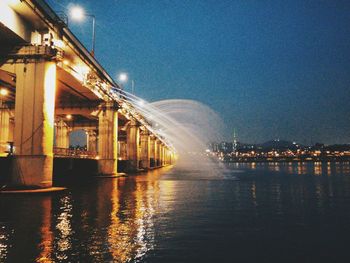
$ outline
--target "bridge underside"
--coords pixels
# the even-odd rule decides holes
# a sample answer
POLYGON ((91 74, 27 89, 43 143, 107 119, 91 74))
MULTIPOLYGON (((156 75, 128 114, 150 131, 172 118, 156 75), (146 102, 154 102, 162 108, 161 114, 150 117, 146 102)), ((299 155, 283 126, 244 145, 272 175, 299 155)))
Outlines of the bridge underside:
POLYGON ((62 168, 60 162, 77 163, 89 162, 96 164, 96 172, 102 174, 115 174, 122 169, 131 172, 158 167, 171 163, 171 155, 169 150, 158 136, 150 133, 145 124, 129 110, 125 110, 122 105, 126 103, 131 104, 111 90, 117 86, 96 60, 76 38, 44 1, 10 1, 0 2, 0 157, 11 156, 12 162, 10 175, 12 184, 48 187, 52 186, 52 175, 54 163, 58 163, 55 168, 62 168), (70 139, 71 135, 79 130, 86 143, 77 148, 70 139))

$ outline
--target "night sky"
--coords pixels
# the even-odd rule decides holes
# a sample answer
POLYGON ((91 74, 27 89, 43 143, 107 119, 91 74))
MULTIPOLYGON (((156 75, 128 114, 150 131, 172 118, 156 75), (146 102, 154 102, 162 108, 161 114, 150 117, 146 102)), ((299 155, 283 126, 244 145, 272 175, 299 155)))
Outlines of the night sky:
MULTIPOLYGON (((119 72, 127 72, 135 82, 135 93, 150 102, 165 99, 188 99, 197 100, 209 106, 219 114, 227 125, 226 139, 231 140, 234 127, 240 141, 256 143, 278 138, 296 141, 309 144, 318 142, 331 143, 350 143, 350 1, 332 0, 276 0, 272 1, 250 0, 211 0, 129 0, 77 1, 49 0, 49 4, 57 11, 67 11, 70 4, 78 4, 96 16, 97 25, 96 48, 96 57, 115 80, 119 72)), ((81 23, 70 20, 69 27, 90 50, 91 44, 91 19, 81 23)), ((126 90, 130 90, 130 83, 125 85, 126 90)))

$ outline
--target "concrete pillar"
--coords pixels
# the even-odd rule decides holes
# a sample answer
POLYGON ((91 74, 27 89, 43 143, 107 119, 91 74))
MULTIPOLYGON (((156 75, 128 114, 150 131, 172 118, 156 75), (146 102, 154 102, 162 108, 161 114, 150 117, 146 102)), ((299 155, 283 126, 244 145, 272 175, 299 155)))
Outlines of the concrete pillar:
POLYGON ((0 156, 3 155, 8 155, 4 152, 8 151, 8 149, 7 145, 9 140, 10 134, 10 114, 9 110, 4 106, 0 98, 0 156))
POLYGON ((148 131, 144 131, 142 132, 141 133, 140 139, 141 141, 141 155, 140 157, 142 162, 142 166, 141 168, 145 169, 149 169, 150 167, 150 144, 151 140, 150 139, 149 133, 148 131))
POLYGON ((90 152, 97 152, 97 132, 93 130, 88 130, 87 133, 87 150, 90 152))
POLYGON ((164 165, 168 165, 168 151, 167 147, 164 147, 164 165))
POLYGON ((139 140, 140 134, 139 130, 139 125, 136 120, 131 120, 127 130, 127 155, 129 162, 129 166, 130 164, 129 170, 133 171, 137 171, 139 167, 139 140))
POLYGON ((123 160, 127 160, 127 145, 126 141, 118 141, 118 149, 119 159, 123 160))
POLYGON ((157 159, 156 164, 157 167, 161 166, 161 140, 160 142, 157 138, 156 151, 156 155, 157 159))
POLYGON ((99 118, 99 131, 98 146, 98 150, 99 162, 98 160, 99 173, 107 175, 113 175, 117 173, 117 155, 118 133, 118 116, 117 105, 112 102, 107 102, 105 109, 100 113, 99 118))
POLYGON ((162 143, 160 146, 160 166, 163 166, 164 164, 164 146, 162 143))
POLYGON ((56 122, 56 127, 55 125, 56 130, 55 139, 56 143, 55 146, 59 148, 69 148, 69 128, 67 124, 61 119, 56 122))
POLYGON ((149 146, 150 150, 150 167, 155 167, 156 165, 155 163, 156 159, 155 155, 156 145, 156 138, 152 135, 150 135, 150 148, 149 146))
POLYGON ((15 128, 14 137, 15 159, 12 176, 11 175, 12 183, 18 185, 28 185, 40 187, 52 187, 53 153, 54 117, 56 82, 56 63, 49 61, 38 61, 25 64, 16 64, 16 88, 15 111, 15 128))

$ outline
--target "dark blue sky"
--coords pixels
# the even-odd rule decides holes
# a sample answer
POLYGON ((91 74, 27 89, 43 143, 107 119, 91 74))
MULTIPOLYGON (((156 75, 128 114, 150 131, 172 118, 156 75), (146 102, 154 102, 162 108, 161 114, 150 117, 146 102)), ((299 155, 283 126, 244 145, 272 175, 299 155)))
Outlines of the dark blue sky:
MULTIPOLYGON (((150 101, 165 99, 193 99, 205 103, 218 113, 227 125, 226 137, 231 140, 233 128, 236 128, 240 141, 251 142, 261 142, 275 138, 294 140, 303 143, 317 142, 334 143, 350 143, 350 1, 332 0, 276 0, 272 1, 250 0, 211 1, 207 0, 128 0, 78 1, 50 0, 49 3, 57 10, 63 10, 71 3, 79 4, 97 17, 96 57, 115 79, 120 71, 127 71, 135 81, 136 94, 150 101)), ((79 23, 70 21, 70 27, 89 49, 91 45, 91 22, 79 23)))

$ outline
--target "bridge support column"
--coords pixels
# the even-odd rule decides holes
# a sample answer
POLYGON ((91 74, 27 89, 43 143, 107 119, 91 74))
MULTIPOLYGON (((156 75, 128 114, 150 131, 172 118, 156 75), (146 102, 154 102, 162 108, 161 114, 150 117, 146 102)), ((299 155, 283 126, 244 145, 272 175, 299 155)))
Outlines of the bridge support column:
POLYGON ((1 100, 0 101, 0 156, 6 154, 5 152, 8 151, 7 143, 10 141, 10 128, 11 130, 10 123, 10 113, 8 109, 3 104, 1 100))
POLYGON ((168 164, 171 165, 172 163, 173 156, 173 152, 169 150, 168 153, 168 164))
POLYGON ((27 185, 41 187, 52 187, 53 153, 54 117, 55 101, 56 79, 56 62, 46 61, 39 60, 25 64, 16 64, 16 87, 15 110, 15 130, 14 135, 15 157, 14 165, 11 180, 13 185, 27 185))
POLYGON ((166 146, 164 146, 164 153, 163 164, 166 165, 168 164, 168 150, 166 146))
POLYGON ((149 169, 150 167, 150 138, 149 133, 148 131, 144 131, 142 132, 141 133, 140 139, 141 141, 141 160, 142 166, 141 168, 145 169, 149 169))
POLYGON ((168 148, 166 147, 164 147, 164 165, 168 165, 168 148))
POLYGON ((87 133, 87 150, 91 152, 97 152, 97 135, 96 131, 92 130, 88 130, 87 133))
POLYGON ((131 122, 127 130, 127 152, 129 163, 129 171, 134 172, 138 170, 139 166, 139 146, 140 132, 139 125, 136 120, 131 120, 131 122))
POLYGON ((108 102, 105 109, 100 113, 99 118, 99 127, 98 150, 99 158, 98 165, 100 174, 113 175, 117 173, 117 156, 118 134, 118 112, 117 105, 113 102, 108 102))
POLYGON ((152 168, 156 166, 156 158, 155 154, 156 146, 156 140, 154 136, 152 135, 150 135, 150 145, 149 143, 150 147, 149 146, 150 150, 150 167, 152 168))
POLYGON ((119 141, 118 143, 119 145, 118 150, 119 156, 121 160, 126 160, 127 158, 127 145, 126 141, 119 141))
POLYGON ((161 140, 160 142, 157 138, 156 143, 156 167, 160 167, 161 165, 161 140))
POLYGON ((61 148, 69 148, 69 128, 67 124, 61 119, 56 124, 56 147, 61 148))
POLYGON ((162 143, 160 146, 160 166, 163 166, 164 164, 164 146, 162 143))

